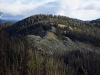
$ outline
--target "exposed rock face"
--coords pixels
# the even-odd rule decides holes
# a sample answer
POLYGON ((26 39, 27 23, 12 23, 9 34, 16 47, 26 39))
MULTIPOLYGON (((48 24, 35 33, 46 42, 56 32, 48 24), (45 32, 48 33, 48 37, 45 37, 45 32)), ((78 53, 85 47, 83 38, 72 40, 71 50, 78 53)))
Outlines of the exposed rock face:
POLYGON ((38 47, 39 50, 43 51, 43 50, 49 53, 50 54, 56 53, 59 54, 63 54, 65 52, 73 50, 77 50, 81 49, 77 46, 79 45, 77 45, 71 40, 67 37, 66 36, 65 40, 61 40, 57 39, 57 37, 54 33, 50 32, 46 32, 45 35, 43 33, 42 36, 43 34, 42 38, 40 34, 40 36, 32 35, 28 35, 27 38, 29 42, 30 45, 36 45, 34 46, 38 47))
POLYGON ((39 51, 45 51, 50 54, 54 54, 54 53, 58 54, 62 54, 69 51, 76 50, 82 50, 80 51, 87 50, 92 51, 92 49, 88 48, 86 44, 86 47, 84 44, 80 43, 73 42, 70 38, 66 37, 65 36, 64 40, 62 40, 58 39, 58 38, 53 32, 49 31, 46 31, 44 32, 39 35, 28 35, 27 38, 30 45, 33 46, 37 47, 39 51))

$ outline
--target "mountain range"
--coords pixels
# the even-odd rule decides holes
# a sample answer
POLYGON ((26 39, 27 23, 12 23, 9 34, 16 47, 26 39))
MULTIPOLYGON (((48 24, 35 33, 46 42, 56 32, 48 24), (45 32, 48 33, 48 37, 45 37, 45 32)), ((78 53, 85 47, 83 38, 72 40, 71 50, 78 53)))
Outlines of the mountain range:
POLYGON ((1 19, 1 23, 10 22, 14 22, 14 23, 18 21, 19 20, 5 20, 1 19))

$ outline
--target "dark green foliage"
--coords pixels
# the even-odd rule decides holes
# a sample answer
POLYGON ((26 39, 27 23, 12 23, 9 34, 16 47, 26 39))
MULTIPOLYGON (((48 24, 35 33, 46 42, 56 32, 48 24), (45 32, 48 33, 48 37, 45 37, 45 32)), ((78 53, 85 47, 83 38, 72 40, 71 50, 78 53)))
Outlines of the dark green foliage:
POLYGON ((0 38, 0 42, 3 42, 1 43, 0 44, 0 74, 3 75, 11 75, 9 74, 16 75, 57 75, 73 75, 77 74, 79 68, 77 67, 81 66, 84 67, 85 72, 89 75, 99 75, 100 73, 100 62, 99 57, 100 59, 100 54, 95 53, 88 51, 82 51, 78 50, 66 52, 65 54, 61 55, 60 56, 56 54, 52 55, 49 54, 43 51, 39 51, 37 47, 32 47, 27 44, 27 43, 28 42, 23 39, 15 37, 9 38, 9 37, 5 35, 5 33, 1 31, 0 38))
POLYGON ((67 52, 69 53, 65 54, 65 56, 63 57, 66 64, 68 68, 67 70, 69 74, 67 75, 75 75, 73 74, 77 73, 79 65, 80 66, 81 66, 85 68, 85 72, 86 70, 88 74, 86 75, 99 75, 100 73, 100 61, 99 60, 100 54, 94 53, 96 52, 92 53, 94 52, 89 52, 87 51, 83 52, 79 50, 75 50, 77 51, 67 52))
POLYGON ((45 52, 38 51, 38 48, 36 47, 31 47, 29 46, 27 41, 22 37, 18 38, 20 37, 13 37, 5 36, 5 33, 1 32, 0 37, 0 75, 56 75, 54 74, 63 75, 61 74, 66 75, 66 67, 64 63, 62 63, 64 62, 58 59, 55 59, 54 56, 51 56, 49 55, 45 52), (57 69, 60 68, 62 69, 57 69))
POLYGON ((59 56, 60 55, 54 54, 55 55, 50 55, 47 53, 43 51, 39 51, 37 47, 32 47, 27 44, 27 41, 25 41, 16 37, 17 38, 13 37, 9 39, 5 37, 6 37, 3 32, 0 35, 0 42, 3 42, 1 43, 0 44, 0 74, 3 75, 11 75, 9 74, 16 75, 57 75, 75 75, 77 72, 80 65, 83 67, 84 67, 85 71, 87 70, 86 74, 87 73, 89 75, 99 75, 100 73, 100 62, 99 57, 100 59, 100 54, 95 53, 87 51, 84 52, 79 50, 71 51, 68 52, 64 54, 59 56))
POLYGON ((67 30, 65 36, 69 37, 74 40, 78 40, 84 42, 89 42, 93 44, 94 45, 99 47, 100 45, 100 37, 95 36, 84 32, 73 31, 69 31, 69 33, 67 30))

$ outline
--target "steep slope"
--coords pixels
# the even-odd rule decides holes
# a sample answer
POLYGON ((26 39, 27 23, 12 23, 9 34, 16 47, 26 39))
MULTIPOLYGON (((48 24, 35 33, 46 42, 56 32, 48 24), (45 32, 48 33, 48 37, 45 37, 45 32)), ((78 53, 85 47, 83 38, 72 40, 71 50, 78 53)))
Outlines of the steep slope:
POLYGON ((54 54, 52 53, 60 54, 58 55, 65 53, 63 52, 74 50, 78 50, 79 49, 77 45, 68 38, 66 36, 66 39, 64 41, 57 39, 57 37, 54 33, 50 32, 45 32, 45 36, 42 37, 34 35, 28 35, 27 37, 30 44, 31 45, 38 47, 38 50, 43 51, 50 52, 48 53, 54 54))
POLYGON ((37 47, 38 50, 43 52, 44 51, 50 54, 62 55, 63 54, 70 51, 80 50, 84 52, 85 51, 89 51, 94 52, 94 51, 98 53, 100 53, 100 49, 98 46, 98 48, 93 46, 93 45, 90 44, 89 46, 89 43, 87 43, 76 41, 73 42, 70 38, 66 37, 65 36, 63 40, 59 40, 58 37, 59 36, 56 36, 53 32, 49 31, 45 31, 47 32, 43 32, 39 35, 38 36, 34 35, 28 35, 27 38, 28 41, 31 46, 33 46, 37 47))

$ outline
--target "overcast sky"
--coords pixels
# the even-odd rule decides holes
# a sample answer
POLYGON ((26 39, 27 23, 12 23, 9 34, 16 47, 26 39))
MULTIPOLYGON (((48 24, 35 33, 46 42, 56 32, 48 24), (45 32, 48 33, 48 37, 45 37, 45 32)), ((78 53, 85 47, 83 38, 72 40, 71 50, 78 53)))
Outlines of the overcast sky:
POLYGON ((4 13, 3 14, 1 18, 4 19, 14 20, 15 18, 15 20, 18 19, 22 19, 35 14, 48 14, 59 15, 63 15, 68 17, 75 18, 83 20, 91 20, 95 19, 100 18, 100 0, 0 0, 0 11, 4 13))

